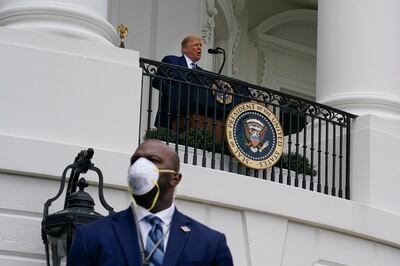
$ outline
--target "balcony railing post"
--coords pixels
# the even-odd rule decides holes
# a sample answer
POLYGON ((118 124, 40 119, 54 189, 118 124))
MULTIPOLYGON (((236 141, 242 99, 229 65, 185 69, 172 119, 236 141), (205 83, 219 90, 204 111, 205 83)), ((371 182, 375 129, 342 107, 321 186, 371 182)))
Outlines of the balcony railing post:
POLYGON ((351 117, 347 116, 345 118, 347 122, 346 139, 346 178, 345 197, 346 199, 350 199, 350 159, 351 153, 350 155, 350 150, 351 142, 350 144, 351 138, 350 139, 351 129, 351 123, 350 118, 351 117))

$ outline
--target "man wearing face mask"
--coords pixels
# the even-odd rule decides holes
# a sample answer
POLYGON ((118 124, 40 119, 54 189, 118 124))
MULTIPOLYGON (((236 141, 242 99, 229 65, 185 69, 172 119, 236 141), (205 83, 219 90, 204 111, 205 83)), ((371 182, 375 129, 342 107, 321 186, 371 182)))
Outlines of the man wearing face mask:
POLYGON ((148 140, 137 148, 131 159, 131 166, 128 171, 128 185, 133 199, 132 204, 127 210, 115 214, 90 224, 81 226, 77 229, 67 262, 69 266, 81 265, 85 266, 118 265, 140 266, 144 265, 157 266, 191 265, 214 266, 233 266, 232 257, 223 234, 213 230, 181 213, 176 209, 173 199, 175 189, 182 177, 179 171, 179 159, 177 154, 174 150, 158 140, 148 140))

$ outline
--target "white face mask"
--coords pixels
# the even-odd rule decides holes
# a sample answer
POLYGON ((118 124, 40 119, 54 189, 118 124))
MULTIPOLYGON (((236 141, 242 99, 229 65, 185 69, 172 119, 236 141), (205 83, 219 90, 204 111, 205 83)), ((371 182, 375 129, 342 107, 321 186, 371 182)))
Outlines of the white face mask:
POLYGON ((162 172, 172 173, 176 174, 176 171, 171 169, 159 169, 154 163, 149 160, 145 158, 141 157, 141 158, 137 159, 133 165, 128 169, 128 179, 129 189, 133 195, 137 195, 138 196, 143 195, 149 192, 156 186, 157 188, 157 192, 148 211, 149 210, 153 209, 158 199, 160 193, 160 189, 158 185, 159 173, 162 172))
POLYGON ((147 193, 156 186, 159 176, 159 171, 156 165, 147 159, 142 157, 136 160, 134 164, 128 169, 128 183, 130 187, 131 191, 134 195, 143 195, 147 193))

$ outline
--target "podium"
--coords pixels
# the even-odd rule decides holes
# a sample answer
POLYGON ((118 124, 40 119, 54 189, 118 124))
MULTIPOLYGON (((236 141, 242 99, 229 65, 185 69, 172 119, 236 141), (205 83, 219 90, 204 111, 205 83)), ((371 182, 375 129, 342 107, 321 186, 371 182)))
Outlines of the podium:
MULTIPOLYGON (((179 120, 179 132, 185 132, 187 127, 190 131, 190 129, 196 129, 199 133, 203 133, 205 128, 206 132, 212 136, 218 141, 224 137, 223 126, 224 121, 215 119, 208 117, 207 119, 204 115, 200 115, 190 114, 189 119, 181 117, 179 120), (215 129, 214 126, 214 121, 215 123, 215 129), (195 125, 197 121, 197 126, 195 125)), ((173 118, 172 125, 172 130, 175 134, 178 125, 177 120, 173 118)))
MULTIPOLYGON (((181 88, 180 98, 177 92, 171 93, 172 99, 179 99, 179 132, 184 132, 187 128, 192 129, 203 130, 206 126, 206 132, 218 139, 222 138, 224 133, 223 128, 224 120, 235 105, 241 103, 242 101, 241 97, 232 95, 233 91, 232 86, 229 93, 223 93, 214 85, 208 88, 196 86, 192 86, 181 88)), ((176 131, 178 124, 177 118, 171 117, 172 130, 176 131)), ((177 102, 173 102, 171 108, 173 106, 171 114, 178 111, 178 108, 173 104, 178 104, 177 102)))

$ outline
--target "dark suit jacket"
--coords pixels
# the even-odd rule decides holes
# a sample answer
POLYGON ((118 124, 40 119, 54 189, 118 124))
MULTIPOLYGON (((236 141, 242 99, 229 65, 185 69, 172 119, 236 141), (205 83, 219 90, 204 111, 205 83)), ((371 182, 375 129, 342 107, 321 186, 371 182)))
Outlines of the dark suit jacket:
MULTIPOLYGON (((173 69, 164 67, 160 67, 157 73, 158 77, 154 78, 152 83, 153 87, 159 90, 162 95, 160 105, 154 126, 168 128, 168 116, 170 119, 169 129, 179 113, 179 117, 186 117, 187 114, 193 114, 197 111, 198 115, 205 116, 206 112, 208 117, 213 118, 214 114, 214 109, 216 109, 216 116, 217 120, 223 120, 223 109, 225 109, 225 116, 227 116, 231 109, 236 105, 247 100, 238 96, 234 96, 234 102, 224 105, 216 102, 214 94, 208 88, 212 88, 213 83, 211 79, 204 78, 208 73, 199 67, 195 69, 201 71, 195 74, 187 75, 188 73, 182 70, 173 69), (204 84, 208 82, 210 84, 204 84)), ((184 55, 180 57, 170 55, 163 58, 161 62, 188 68, 184 55)), ((232 84, 235 92, 244 96, 250 96, 247 88, 238 84, 232 84)))
MULTIPOLYGON (((131 208, 112 215, 90 224, 78 226, 67 262, 67 266, 141 266, 141 257, 136 226, 131 208)), ((171 225, 170 233, 164 260, 164 266, 186 265, 209 266, 233 266, 231 254, 227 245, 225 237, 222 233, 215 231, 175 210, 171 225), (190 228, 190 232, 184 232, 180 226, 186 226, 190 228)))
POLYGON ((161 62, 167 63, 184 67, 188 67, 187 63, 184 56, 183 55, 179 57, 178 56, 168 55, 163 58, 161 62))
MULTIPOLYGON (((158 127, 158 123, 160 123, 160 127, 167 127, 168 113, 170 113, 171 121, 175 119, 178 112, 180 116, 185 116, 186 114, 187 91, 188 89, 186 84, 180 82, 184 80, 183 76, 187 73, 181 70, 175 70, 162 68, 157 71, 158 78, 157 76, 152 82, 152 86, 158 90, 162 93, 160 107, 158 111, 160 119, 157 118, 155 122, 155 126, 158 127), (178 102, 180 103, 180 107, 178 109, 178 102)), ((163 58, 161 62, 170 64, 186 68, 188 68, 188 66, 184 56, 183 55, 179 57, 178 56, 168 55, 163 58)), ((199 66, 195 70, 202 70, 199 66)), ((171 129, 171 122, 170 127, 171 129)))

